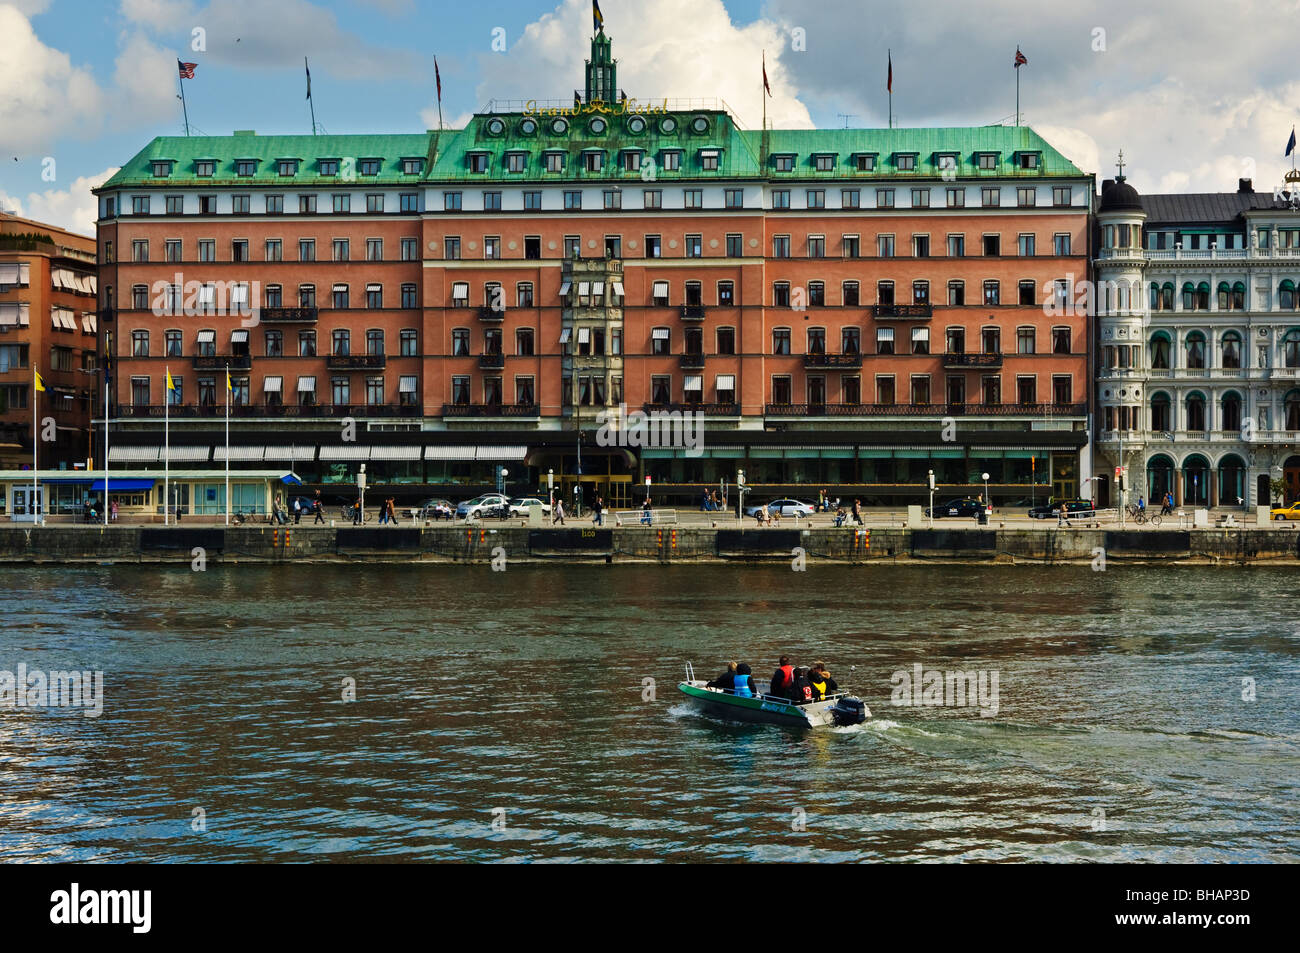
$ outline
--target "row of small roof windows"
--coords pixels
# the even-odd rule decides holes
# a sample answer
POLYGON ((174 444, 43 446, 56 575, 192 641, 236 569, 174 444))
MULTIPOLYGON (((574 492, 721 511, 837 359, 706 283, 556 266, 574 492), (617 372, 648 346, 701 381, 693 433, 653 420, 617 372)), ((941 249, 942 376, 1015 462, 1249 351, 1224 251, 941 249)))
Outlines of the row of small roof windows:
MULTIPOLYGON (((622 122, 623 130, 632 135, 644 135, 653 128, 662 135, 675 135, 681 130, 681 121, 673 115, 660 115, 656 118, 633 113, 622 122)), ((557 136, 567 135, 574 123, 566 116, 542 117, 524 116, 515 126, 514 132, 525 137, 535 137, 544 127, 547 134, 557 136)), ((586 120, 584 131, 588 134, 599 136, 610 132, 610 121, 600 114, 594 114, 586 120)), ((695 135, 708 135, 713 128, 713 122, 708 116, 698 115, 686 122, 686 130, 695 135)), ((509 130, 508 122, 502 117, 491 117, 482 126, 487 135, 496 138, 506 135, 509 130)))
MULTIPOLYGON (((315 174, 320 176, 347 178, 354 176, 378 176, 382 170, 384 159, 380 157, 346 158, 316 158, 315 174)), ((277 176, 290 177, 298 174, 304 160, 294 157, 273 159, 277 176)), ((236 177, 252 177, 257 174, 259 163, 265 161, 257 158, 238 158, 233 161, 236 177)), ((193 160, 193 174, 201 178, 215 176, 220 160, 213 158, 201 158, 193 160)), ((173 174, 177 161, 172 159, 155 159, 150 161, 154 178, 167 178, 173 174)), ((403 157, 400 161, 402 175, 419 175, 424 171, 424 157, 403 157)))
MULTIPOLYGON (((617 168, 622 171, 637 172, 656 166, 662 171, 679 171, 682 167, 683 149, 665 149, 658 152, 658 158, 646 157, 646 150, 629 146, 617 151, 617 168)), ((581 168, 588 172, 600 172, 605 170, 607 163, 607 150, 596 148, 586 148, 579 153, 581 168)), ((542 149, 540 160, 544 171, 554 173, 565 172, 569 154, 565 149, 542 149)), ((510 174, 527 172, 531 153, 525 150, 507 150, 502 157, 503 170, 510 174)), ((698 149, 696 156, 697 168, 706 171, 716 171, 720 168, 723 149, 716 147, 698 149)), ((490 168, 491 153, 485 150, 469 150, 466 155, 466 167, 471 173, 486 174, 490 168)))
MULTIPOLYGON (((849 171, 869 172, 878 171, 880 152, 854 152, 849 155, 849 171)), ((937 151, 930 154, 929 161, 931 167, 940 171, 956 171, 961 165, 961 153, 954 151, 937 151)), ((806 157, 806 165, 819 172, 836 171, 840 155, 829 152, 814 152, 806 157)), ((917 171, 920 158, 920 152, 897 151, 889 154, 890 163, 895 171, 917 171)), ((997 151, 976 151, 970 157, 971 165, 981 171, 998 171, 1002 154, 997 151)), ((1012 153, 1013 167, 1022 170, 1035 170, 1041 167, 1042 151, 1022 150, 1012 153)), ((799 154, 778 152, 771 155, 772 168, 778 172, 794 172, 801 163, 799 154)))
MULTIPOLYGON (((619 171, 639 172, 646 161, 646 150, 638 147, 625 147, 616 151, 619 171)), ((579 159, 585 172, 599 172, 605 169, 608 150, 594 147, 580 150, 579 159)), ((521 149, 509 149, 503 155, 504 172, 523 173, 528 171, 531 152, 521 149)), ((560 148, 546 148, 539 154, 545 172, 564 172, 569 151, 560 148)), ((862 152, 850 154, 848 171, 871 172, 880 170, 879 153, 862 152)), ((704 171, 716 171, 720 169, 723 150, 717 146, 697 149, 697 169, 704 171)), ((817 172, 837 171, 840 156, 835 153, 814 153, 807 157, 806 166, 817 172)), ((489 172, 491 151, 474 149, 466 152, 466 167, 471 173, 484 174, 489 172)), ((930 157, 931 166, 940 172, 955 171, 960 167, 960 154, 955 152, 934 152, 930 157)), ((893 170, 902 172, 917 171, 920 154, 913 152, 894 152, 889 158, 893 170)), ((663 149, 658 152, 658 167, 664 171, 680 171, 684 149, 663 149)), ((998 171, 1002 154, 998 152, 976 152, 971 157, 972 166, 982 171, 998 171)), ((1032 170, 1040 168, 1042 153, 1035 151, 1018 151, 1012 155, 1015 169, 1032 170)), ((800 157, 793 153, 776 153, 771 156, 771 167, 776 172, 796 172, 800 157)))

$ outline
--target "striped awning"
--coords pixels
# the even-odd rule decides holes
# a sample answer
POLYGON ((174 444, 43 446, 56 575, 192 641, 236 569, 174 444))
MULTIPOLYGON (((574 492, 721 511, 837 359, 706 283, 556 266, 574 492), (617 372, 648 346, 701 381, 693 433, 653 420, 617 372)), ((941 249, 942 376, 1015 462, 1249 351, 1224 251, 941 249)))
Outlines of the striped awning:
POLYGON ((393 461, 420 460, 423 448, 419 446, 371 446, 370 459, 377 461, 393 461))
POLYGON ((424 460, 467 461, 473 461, 475 457, 475 448, 471 446, 426 446, 424 456, 424 460))
POLYGON ((475 460, 482 461, 502 462, 507 461, 521 461, 527 456, 527 447, 522 445, 516 446, 485 446, 476 448, 475 460))
POLYGON ((320 446, 319 460, 324 461, 364 461, 369 459, 371 448, 367 445, 343 445, 339 446, 320 446))
MULTIPOLYGON (((208 462, 211 447, 205 446, 192 446, 173 446, 166 449, 166 459, 171 463, 208 462)), ((164 454, 160 450, 159 462, 163 462, 164 454)))
POLYGON ((153 463, 158 461, 161 449, 159 446, 141 447, 111 445, 109 453, 110 462, 135 463, 153 463))
MULTIPOLYGON (((229 461, 260 461, 264 459, 264 446, 229 446, 229 461)), ((222 445, 215 448, 213 456, 214 461, 227 461, 227 448, 222 445)))
POLYGON ((316 446, 282 446, 272 445, 265 448, 263 459, 276 462, 283 461, 307 461, 314 460, 316 453, 316 446))

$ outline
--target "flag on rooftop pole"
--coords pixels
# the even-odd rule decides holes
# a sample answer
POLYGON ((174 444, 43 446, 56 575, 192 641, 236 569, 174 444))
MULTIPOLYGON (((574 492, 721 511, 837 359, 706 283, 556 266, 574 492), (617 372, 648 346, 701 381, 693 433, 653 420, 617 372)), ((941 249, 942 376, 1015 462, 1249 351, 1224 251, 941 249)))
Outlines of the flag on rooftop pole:
POLYGON ((196 63, 183 62, 178 57, 177 61, 179 77, 178 82, 180 89, 180 97, 182 102, 186 136, 189 136, 189 129, 187 107, 184 96, 184 87, 183 83, 184 79, 193 79, 195 74, 196 63))
POLYGON ((887 52, 888 71, 887 74, 887 91, 889 95, 889 126, 892 130, 892 49, 887 52))
POLYGON ((598 31, 603 29, 604 18, 599 6, 598 0, 593 0, 593 30, 598 31))
POLYGON ((314 101, 311 90, 311 80, 308 59, 305 55, 304 60, 304 66, 306 74, 306 98, 309 103, 311 118, 313 135, 317 134, 317 126, 314 114, 314 101))
POLYGON ((435 76, 439 117, 439 129, 441 130, 443 125, 442 110, 442 87, 440 75, 440 70, 435 55, 435 76))
POLYGON ((195 73, 196 63, 184 62, 177 60, 180 79, 195 79, 195 73))
POLYGON ((1017 46, 1014 62, 1014 68, 1018 69, 1021 66, 1027 64, 1027 59, 1017 46))
POLYGON ((1016 106, 1015 125, 1019 126, 1021 121, 1020 110, 1019 69, 1023 65, 1027 65, 1027 59, 1017 45, 1013 66, 1016 77, 1016 106))
POLYGON ((311 100, 311 80, 309 66, 307 57, 304 57, 304 61, 306 76, 306 99, 311 100))
POLYGON ((1290 156, 1294 152, 1297 143, 1294 125, 1283 156, 1290 156))
POLYGON ((762 68, 763 86, 767 96, 772 96, 768 75, 766 72, 765 63, 765 50, 763 53, 762 68))

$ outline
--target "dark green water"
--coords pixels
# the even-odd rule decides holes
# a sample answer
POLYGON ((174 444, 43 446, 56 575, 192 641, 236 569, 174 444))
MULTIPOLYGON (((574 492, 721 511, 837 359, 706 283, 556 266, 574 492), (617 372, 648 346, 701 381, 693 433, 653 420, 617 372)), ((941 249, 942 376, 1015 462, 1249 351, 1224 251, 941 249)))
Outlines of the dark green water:
POLYGON ((1296 713, 1300 641, 1294 570, 1185 568, 817 567, 796 574, 783 567, 556 567, 537 568, 369 567, 0 569, 0 669, 103 669, 105 712, 95 720, 73 710, 0 708, 0 859, 124 861, 507 860, 1007 860, 1294 861, 1300 847, 1300 720, 1296 713), (765 678, 783 650, 805 663, 819 657, 873 709, 867 726, 805 733, 722 724, 693 714, 675 688, 688 659, 708 678, 730 657, 746 660, 765 678), (892 706, 890 674, 919 662, 928 669, 985 670, 999 675, 998 713, 984 718, 976 708, 892 706), (356 702, 342 701, 342 679, 356 679, 356 702), (1243 679, 1254 679, 1255 701, 1243 700, 1243 679), (193 809, 203 810, 206 830, 192 830, 193 809), (654 699, 644 700, 643 679, 655 679, 654 699))

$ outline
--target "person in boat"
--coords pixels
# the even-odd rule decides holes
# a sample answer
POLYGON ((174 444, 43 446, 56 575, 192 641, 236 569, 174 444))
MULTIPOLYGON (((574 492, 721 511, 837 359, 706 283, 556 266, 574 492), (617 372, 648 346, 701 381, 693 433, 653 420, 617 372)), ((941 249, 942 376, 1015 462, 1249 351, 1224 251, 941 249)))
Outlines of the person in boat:
POLYGON ((734 686, 734 682, 738 666, 735 661, 729 661, 726 670, 715 679, 707 682, 705 687, 727 690, 733 690, 734 686))
POLYGON ((827 670, 824 662, 814 662, 808 672, 808 677, 813 693, 813 700, 818 701, 824 700, 828 696, 838 691, 838 686, 827 670))
POLYGON ((739 697, 755 698, 758 694, 753 678, 750 666, 746 663, 740 663, 736 668, 734 680, 734 694, 739 697))
POLYGON ((792 698, 791 691, 791 686, 793 678, 793 669, 788 656, 782 655, 779 660, 779 664, 770 681, 769 694, 782 698, 788 699, 792 698))
POLYGON ((812 686, 808 676, 808 670, 803 668, 795 668, 793 672, 790 695, 791 700, 796 704, 804 704, 814 701, 814 696, 812 686))

